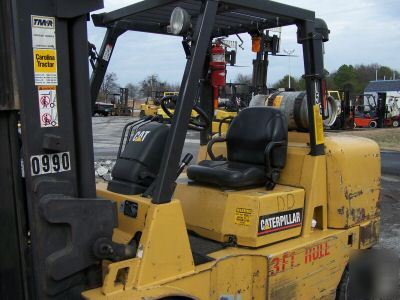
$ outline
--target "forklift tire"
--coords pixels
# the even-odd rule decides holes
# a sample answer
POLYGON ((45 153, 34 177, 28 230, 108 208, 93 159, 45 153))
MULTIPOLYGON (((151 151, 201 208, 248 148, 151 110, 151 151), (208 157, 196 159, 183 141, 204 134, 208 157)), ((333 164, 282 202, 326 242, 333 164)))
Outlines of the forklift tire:
POLYGON ((397 127, 399 126, 399 121, 398 120, 394 120, 392 124, 392 126, 396 128, 397 127))
POLYGON ((145 112, 144 111, 140 111, 139 118, 141 119, 145 118, 145 112))
POLYGON ((370 248, 361 252, 349 262, 342 275, 342 277, 336 291, 336 300, 369 299, 379 299, 384 300, 399 299, 399 293, 398 286, 400 261, 397 253, 386 249, 370 248))
POLYGON ((350 277, 348 268, 347 267, 343 273, 341 280, 338 286, 336 291, 336 295, 335 300, 349 300, 350 298, 349 293, 350 295, 350 277))
POLYGON ((372 128, 377 128, 377 122, 376 121, 372 121, 369 123, 369 127, 372 128))

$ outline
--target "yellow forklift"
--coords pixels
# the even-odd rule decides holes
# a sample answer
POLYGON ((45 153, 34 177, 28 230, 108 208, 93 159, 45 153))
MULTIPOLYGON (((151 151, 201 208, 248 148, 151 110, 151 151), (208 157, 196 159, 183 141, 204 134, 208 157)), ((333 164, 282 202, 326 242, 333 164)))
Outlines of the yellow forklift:
POLYGON ((158 110, 160 106, 157 100, 150 98, 140 105, 140 110, 139 117, 142 118, 146 117, 147 116, 153 116, 157 115, 158 110))
POLYGON ((176 96, 180 93, 178 92, 156 92, 154 97, 152 98, 147 99, 145 103, 141 104, 139 118, 143 118, 147 116, 154 116, 159 115, 161 110, 160 107, 161 100, 166 97, 171 97, 176 96))
POLYGON ((348 268, 352 257, 377 243, 379 235, 380 155, 378 145, 369 139, 324 135, 323 120, 326 114, 323 98, 323 42, 328 41, 329 31, 324 21, 315 18, 314 12, 267 0, 204 0, 147 0, 107 13, 92 15, 95 25, 108 28, 97 63, 110 58, 116 39, 113 33, 127 30, 181 36, 187 61, 171 125, 162 124, 149 117, 127 124, 124 129, 116 163, 109 183, 95 186, 89 95, 86 22, 88 13, 103 7, 102 1, 54 0, 18 1, 5 0, 0 3, 1 38, 0 107, 1 161, 0 168, 2 200, 0 235, 0 299, 7 299, 309 299, 350 299, 354 280, 348 268), (297 38, 303 49, 309 120, 307 129, 288 131, 288 117, 282 112, 268 106, 243 109, 232 122, 225 136, 211 140, 210 120, 213 115, 212 87, 207 77, 209 53, 212 38, 289 25, 298 26, 297 38), (202 117, 199 161, 182 172, 193 157, 189 154, 181 158, 192 109, 202 117), (52 113, 57 108, 56 123, 43 122, 42 116, 52 113), (49 96, 56 106, 44 108, 41 99, 49 96), (200 98, 199 104, 192 106, 197 94, 200 98), (21 123, 21 137, 18 136, 18 119, 21 123))

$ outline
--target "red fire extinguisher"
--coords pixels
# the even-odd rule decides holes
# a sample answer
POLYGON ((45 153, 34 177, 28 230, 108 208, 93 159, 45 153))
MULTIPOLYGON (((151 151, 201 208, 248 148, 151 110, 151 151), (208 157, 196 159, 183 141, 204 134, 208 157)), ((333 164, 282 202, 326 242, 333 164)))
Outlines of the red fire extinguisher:
POLYGON ((213 87, 214 109, 218 109, 218 105, 219 87, 225 87, 226 83, 226 69, 225 50, 220 41, 218 41, 211 47, 211 58, 210 62, 211 78, 211 84, 213 87))

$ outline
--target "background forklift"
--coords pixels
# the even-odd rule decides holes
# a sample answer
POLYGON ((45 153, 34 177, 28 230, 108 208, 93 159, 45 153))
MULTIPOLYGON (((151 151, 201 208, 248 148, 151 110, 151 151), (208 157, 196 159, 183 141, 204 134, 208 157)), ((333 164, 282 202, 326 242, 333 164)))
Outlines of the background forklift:
POLYGON ((329 128, 335 130, 344 130, 353 129, 354 125, 355 107, 350 98, 350 93, 347 89, 347 91, 328 91, 328 96, 332 97, 336 100, 340 102, 340 112, 337 117, 334 124, 329 128))
POLYGON ((376 99, 375 95, 369 94, 364 94, 357 96, 356 101, 355 109, 354 128, 359 127, 379 128, 390 127, 398 127, 400 118, 399 115, 399 109, 396 102, 392 101, 389 106, 387 99, 387 93, 378 93, 376 99), (360 100, 362 103, 360 104, 360 100))
MULTIPOLYGON (((380 158, 378 145, 368 139, 325 136, 323 132, 324 104, 322 48, 329 36, 327 25, 310 11, 270 1, 207 0, 203 1, 148 0, 108 13, 92 16, 96 26, 107 27, 107 34, 129 30, 182 36, 187 61, 171 127, 148 118, 127 125, 123 133, 117 162, 109 185, 95 187, 89 95, 86 22, 88 12, 102 7, 102 1, 63 1, 59 0, 13 1, 0 2, 1 41, 0 54, 4 63, 0 69, 0 125, 1 143, 0 186, 2 193, 0 261, 1 299, 121 299, 282 299, 349 298, 354 279, 348 269, 350 258, 361 249, 369 248, 377 242, 379 229, 380 158), (201 133, 199 163, 188 168, 187 175, 180 173, 190 160, 190 154, 180 161, 192 109, 213 117, 212 85, 207 79, 209 52, 212 38, 278 26, 298 26, 298 41, 303 47, 309 121, 307 130, 289 132, 285 114, 271 107, 245 108, 233 121, 224 140, 210 140, 210 121, 206 119, 201 133), (41 122, 45 107, 41 106, 43 96, 53 94, 57 92, 58 126, 41 122), (192 104, 198 93, 200 97, 199 107, 192 104), (18 118, 21 123, 21 139, 18 135, 18 118), (362 168, 366 176, 355 173, 362 168), (221 154, 226 160, 217 160, 221 154)), ((100 52, 100 57, 110 59, 107 43, 100 52)))

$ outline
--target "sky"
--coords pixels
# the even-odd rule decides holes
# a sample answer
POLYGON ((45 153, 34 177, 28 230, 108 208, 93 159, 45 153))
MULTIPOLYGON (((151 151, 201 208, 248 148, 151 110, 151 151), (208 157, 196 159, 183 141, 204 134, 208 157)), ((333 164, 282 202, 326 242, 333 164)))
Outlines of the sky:
MULTIPOLYGON (((325 68, 331 72, 336 70, 343 64, 350 64, 354 65, 375 63, 388 66, 400 72, 400 0, 279 0, 279 2, 315 11, 317 17, 322 18, 326 21, 331 32, 329 42, 325 44, 325 68)), ((128 83, 137 83, 152 74, 158 74, 162 80, 172 83, 180 83, 186 61, 182 46, 180 37, 175 37, 135 32, 127 32, 118 39, 108 70, 117 74, 119 85, 124 86, 128 83)), ((296 26, 282 28, 281 52, 294 50, 295 57, 271 57, 268 74, 268 85, 273 84, 287 74, 292 76, 299 77, 304 73, 301 46, 296 41, 296 26)), ((227 73, 227 82, 234 81, 238 73, 251 74, 252 70, 251 66, 254 55, 251 51, 251 42, 248 34, 242 34, 245 50, 238 49, 237 58, 237 65, 242 66, 237 68, 229 67, 227 73)), ((90 22, 88 28, 89 41, 100 48, 106 29, 96 27, 90 22)), ((94 13, 107 12, 138 2, 134 0, 104 0, 105 8, 94 13)), ((238 40, 234 36, 228 40, 238 40)))

